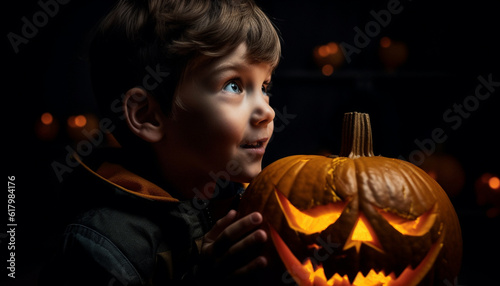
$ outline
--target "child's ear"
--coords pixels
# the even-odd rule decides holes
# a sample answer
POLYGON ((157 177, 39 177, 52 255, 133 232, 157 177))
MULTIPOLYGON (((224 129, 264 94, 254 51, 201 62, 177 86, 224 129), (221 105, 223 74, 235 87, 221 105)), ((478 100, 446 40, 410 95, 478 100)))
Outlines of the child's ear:
POLYGON ((164 132, 163 113, 158 103, 148 92, 141 88, 132 88, 126 92, 123 100, 124 112, 125 118, 129 127, 133 133, 148 142, 154 143, 159 141, 163 138, 164 132))

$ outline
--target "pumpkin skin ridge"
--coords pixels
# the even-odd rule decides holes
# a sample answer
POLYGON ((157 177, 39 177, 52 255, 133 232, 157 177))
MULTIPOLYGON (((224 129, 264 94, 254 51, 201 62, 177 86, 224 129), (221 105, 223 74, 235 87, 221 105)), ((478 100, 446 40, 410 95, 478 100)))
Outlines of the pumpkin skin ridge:
POLYGON ((375 157, 365 158, 367 157, 356 158, 356 168, 364 173, 374 173, 370 167, 366 168, 366 162, 361 163, 362 161, 375 160, 383 160, 386 168, 392 169, 394 171, 383 173, 378 173, 375 177, 380 179, 374 179, 370 177, 364 177, 365 180, 357 183, 367 186, 368 192, 363 191, 364 199, 369 201, 376 206, 387 211, 408 219, 414 219, 425 213, 437 198, 433 192, 432 199, 426 197, 422 198, 420 194, 422 189, 432 189, 432 186, 428 184, 429 179, 421 175, 428 175, 416 172, 415 167, 408 166, 409 163, 401 160, 383 157, 375 157), (407 198, 408 196, 417 197, 420 206, 412 204, 406 206, 402 206, 400 201, 407 198), (375 197, 372 190, 378 189, 385 189, 384 193, 389 197, 375 197), (399 178, 400 182, 396 183, 390 183, 395 181, 394 176, 399 178), (402 208, 407 208, 405 212, 398 210, 402 208), (402 196, 397 192, 403 192, 402 196), (386 206, 391 203, 393 206, 386 206), (398 166, 397 170, 394 165, 398 166), (398 185, 402 185, 401 189, 398 185), (383 205, 380 201, 384 202, 383 205))
POLYGON ((323 156, 310 157, 309 161, 302 165, 300 169, 306 169, 307 171, 302 171, 296 176, 290 192, 291 194, 288 198, 293 205, 301 210, 307 210, 319 205, 323 205, 337 201, 345 201, 339 197, 334 188, 329 189, 326 193, 325 188, 321 188, 321 186, 327 186, 329 177, 328 172, 331 164, 320 164, 324 160, 323 156), (299 190, 294 189, 296 185, 301 186, 305 186, 309 189, 312 189, 312 193, 309 195, 299 190), (300 202, 306 202, 306 200, 300 197, 310 197, 309 202, 306 204, 300 202))
MULTIPOLYGON (((294 156, 286 157, 271 164, 267 167, 261 172, 262 176, 254 179, 247 190, 243 194, 243 198, 257 197, 262 196, 263 193, 267 194, 267 197, 261 197, 260 204, 264 205, 268 205, 269 201, 273 200, 272 191, 273 191, 271 185, 277 186, 284 177, 286 177, 286 173, 296 165, 294 164, 289 164, 289 161, 293 161, 301 155, 296 155, 294 156), (279 180, 271 180, 277 176, 279 176, 279 180), (274 182, 272 184, 264 183, 260 183, 270 181, 274 182), (275 168, 275 166, 279 166, 281 168, 275 168)), ((240 213, 243 210, 239 210, 240 213)))
MULTIPOLYGON (((429 182, 433 179, 425 173, 421 172, 420 173, 420 169, 413 166, 408 165, 409 163, 402 161, 400 161, 401 166, 404 166, 405 170, 402 174, 407 180, 408 183, 411 183, 412 189, 412 195, 418 196, 418 201, 422 201, 427 200, 426 204, 432 204, 432 201, 437 201, 436 192, 429 191, 438 188, 429 184, 429 182), (428 194, 422 197, 422 189, 425 188, 432 196, 432 199, 429 199, 431 196, 428 194), (418 184, 422 184, 422 187, 418 188, 415 185, 418 184), (413 180, 409 179, 410 174, 413 179, 413 180)), ((410 210, 410 216, 417 217, 423 214, 421 212, 415 212, 415 213, 410 210)))
MULTIPOLYGON (((303 192, 296 192, 295 191, 295 186, 298 185, 298 181, 300 180, 299 175, 306 165, 308 165, 311 161, 315 159, 314 157, 309 156, 300 158, 295 162, 293 171, 294 173, 291 177, 288 171, 282 178, 282 180, 292 177, 293 179, 290 184, 290 188, 286 188, 290 191, 285 195, 292 204, 296 207, 302 210, 310 208, 311 201, 308 202, 309 206, 305 207, 300 205, 294 204, 298 201, 303 200, 299 197, 295 197, 295 193, 297 193, 298 196, 303 195, 303 192), (298 165, 298 167, 294 167, 298 165)), ((282 187, 280 186, 277 189, 281 191, 282 187)), ((312 194, 312 198, 314 198, 314 194, 312 194)), ((281 183, 281 179, 280 182, 281 183)))
MULTIPOLYGON (((392 245, 400 245, 398 253, 393 253, 393 255, 384 259, 385 263, 384 270, 393 271, 397 276, 405 269, 405 265, 409 265, 413 267, 417 266, 435 241, 430 234, 426 234, 420 237, 414 237, 402 234, 390 225, 380 214, 376 213, 375 207, 380 207, 379 199, 386 202, 398 201, 397 194, 400 189, 398 185, 408 186, 408 196, 418 197, 414 193, 418 193, 419 188, 416 186, 424 183, 426 190, 428 187, 425 178, 413 174, 414 168, 407 168, 406 162, 395 159, 378 156, 376 157, 359 157, 352 160, 355 162, 357 173, 365 174, 374 174, 375 179, 368 176, 357 176, 357 182, 365 188, 359 188, 358 193, 360 201, 359 210, 366 215, 382 245, 383 249, 393 249, 392 245), (387 187, 391 192, 386 189, 385 193, 396 193, 392 196, 372 199, 369 195, 373 193, 373 190, 379 190, 383 189, 381 186, 393 180, 394 175, 402 181, 387 187), (370 160, 381 161, 388 164, 382 164, 378 162, 375 171, 371 170, 371 164, 366 162, 370 160), (395 170, 387 174, 380 173, 378 169, 385 167, 395 170), (402 164, 406 166, 397 169, 393 168, 393 164, 402 164)), ((403 212, 396 209, 397 206, 390 206, 383 208, 398 215, 402 213, 402 217, 409 217, 410 210, 415 214, 413 209, 403 212)), ((425 211, 429 210, 435 204, 431 204, 428 208, 423 206, 418 207, 425 211)), ((436 232, 436 227, 438 219, 429 231, 436 232)))
MULTIPOLYGON (((451 202, 448 198, 447 194, 435 180, 429 180, 428 183, 435 186, 430 188, 437 191, 433 192, 437 202, 439 202, 439 207, 441 210, 437 213, 441 218, 441 223, 443 226, 438 229, 438 234, 445 233, 444 244, 451 245, 463 245, 460 224, 460 222, 451 202), (446 216, 442 217, 443 212, 447 214, 446 216)), ((456 249, 446 248, 440 254, 441 268, 437 270, 445 272, 445 276, 452 277, 456 277, 457 274, 450 269, 459 269, 461 258, 462 260, 462 249, 456 249), (444 266, 449 264, 453 266, 447 268, 444 266), (447 274, 451 272, 453 274, 447 274)), ((418 168, 414 170, 423 176, 429 176, 423 169, 418 168)))
MULTIPOLYGON (((338 157, 332 159, 329 166, 331 168, 327 171, 327 175, 328 175, 326 179, 327 183, 324 190, 328 189, 327 188, 331 189, 331 191, 335 194, 333 195, 334 201, 332 202, 337 202, 337 200, 342 200, 338 193, 338 188, 335 183, 335 176, 337 168, 343 165, 348 159, 349 158, 342 157, 338 157)), ((349 196, 345 196, 347 197, 343 200, 349 199, 349 196)))
MULTIPOLYGON (((419 178, 422 183, 430 190, 434 190, 432 194, 434 201, 439 202, 439 210, 437 210, 437 214, 436 223, 430 231, 430 238, 432 242, 436 241, 443 233, 448 232, 444 240, 446 244, 453 244, 457 245, 457 242, 448 242, 456 239, 461 241, 461 233, 458 218, 453 210, 453 207, 446 194, 436 181, 429 179, 430 177, 427 173, 419 168, 412 167, 408 162, 402 161, 406 168, 410 169, 414 176, 419 178), (446 231, 446 228, 457 231, 455 234, 446 231), (441 213, 446 213, 448 216, 442 217, 441 213), (459 225, 452 225, 456 222, 459 225), (454 219, 449 218, 454 216, 454 219)), ((459 257, 454 259, 449 259, 451 263, 454 263, 461 260, 461 249, 458 254, 455 253, 451 254, 452 257, 459 257)), ((445 249, 440 255, 440 260, 445 259, 450 256, 449 249, 445 249)))

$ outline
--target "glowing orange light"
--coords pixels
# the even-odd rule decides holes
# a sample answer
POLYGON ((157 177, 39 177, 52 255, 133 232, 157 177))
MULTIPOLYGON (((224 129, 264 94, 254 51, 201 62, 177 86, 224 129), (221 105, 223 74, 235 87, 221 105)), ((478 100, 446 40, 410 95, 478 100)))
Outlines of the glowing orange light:
POLYGON ((334 42, 331 42, 327 44, 328 49, 330 54, 336 54, 339 50, 338 44, 334 42))
POLYGON ((480 179, 482 183, 487 184, 489 181, 491 177, 492 179, 492 175, 488 173, 484 174, 483 174, 480 179))
POLYGON ((437 217, 437 204, 435 204, 430 210, 413 220, 406 219, 399 216, 382 210, 378 210, 379 214, 380 214, 398 231, 402 234, 406 235, 415 236, 422 236, 427 233, 428 233, 434 224, 437 217))
POLYGON ((57 121, 50 112, 45 112, 36 120, 35 127, 35 133, 39 139, 47 141, 50 140, 54 139, 57 135, 59 128, 58 122, 57 121))
POLYGON ((380 46, 384 48, 388 48, 391 44, 392 42, 390 38, 388 37, 382 37, 380 41, 380 46))
POLYGON ((374 239, 373 238, 369 231, 367 226, 364 222, 364 219, 359 219, 354 229, 354 231, 352 235, 352 239, 354 240, 365 241, 371 241, 374 239))
POLYGON ((87 120, 85 116, 83 115, 76 115, 78 116, 73 116, 69 117, 67 122, 69 127, 76 128, 81 128, 85 126, 87 124, 87 120))
POLYGON ((331 204, 317 206, 310 209, 301 211, 291 204, 285 196, 280 192, 276 190, 275 194, 281 209, 290 227, 291 228, 305 234, 311 234, 321 232, 336 221, 340 216, 347 203, 348 202, 329 203, 331 204))
POLYGON ((500 179, 497 177, 492 177, 488 180, 488 184, 491 189, 496 190, 500 190, 500 179))
POLYGON ((42 114, 40 119, 42 123, 46 125, 50 125, 53 121, 53 117, 51 113, 47 112, 42 114))
POLYGON ((434 243, 428 253, 415 269, 409 264, 397 278, 394 272, 386 273, 384 270, 376 271, 372 269, 366 274, 358 272, 352 284, 347 275, 340 276, 337 272, 327 280, 322 263, 314 265, 308 257, 302 264, 290 250, 273 227, 269 229, 271 238, 281 259, 287 270, 298 285, 303 286, 319 285, 332 286, 372 286, 376 285, 385 286, 389 285, 396 286, 418 285, 433 265, 443 245, 443 234, 439 237, 438 241, 434 243))
POLYGON ((74 128, 76 127, 75 120, 75 116, 71 116, 67 119, 67 123, 69 127, 74 128))
POLYGON ((75 121, 74 121, 76 126, 79 127, 84 127, 86 125, 87 121, 86 117, 83 115, 79 115, 75 117, 75 121))
POLYGON ((333 74, 334 69, 332 65, 328 64, 327 64, 323 66, 321 70, 322 70, 322 74, 326 76, 331 76, 329 75, 333 74))
POLYGON ((355 247, 357 252, 359 253, 362 242, 363 243, 370 246, 378 251, 383 253, 382 247, 368 221, 364 214, 360 214, 360 215, 344 246, 344 251, 352 247, 355 247))
POLYGON ((323 57, 327 57, 329 54, 329 50, 328 46, 321 46, 318 48, 318 52, 319 56, 323 57))

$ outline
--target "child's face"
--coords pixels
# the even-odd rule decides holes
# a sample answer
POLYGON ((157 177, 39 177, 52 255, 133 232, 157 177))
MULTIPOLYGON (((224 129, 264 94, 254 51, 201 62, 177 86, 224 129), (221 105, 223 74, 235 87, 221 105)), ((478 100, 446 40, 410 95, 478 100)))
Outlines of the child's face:
POLYGON ((177 162, 179 167, 190 171, 193 176, 208 176, 212 178, 216 176, 241 182, 247 182, 257 175, 261 170, 262 157, 273 132, 273 121, 275 114, 269 103, 269 98, 265 91, 271 79, 271 65, 264 63, 251 63, 245 58, 246 52, 246 45, 242 44, 231 53, 217 60, 196 68, 184 77, 176 93, 183 108, 174 107, 174 117, 169 120, 169 125, 166 132, 166 141, 175 141, 174 150, 170 150, 183 158, 182 162, 177 162))

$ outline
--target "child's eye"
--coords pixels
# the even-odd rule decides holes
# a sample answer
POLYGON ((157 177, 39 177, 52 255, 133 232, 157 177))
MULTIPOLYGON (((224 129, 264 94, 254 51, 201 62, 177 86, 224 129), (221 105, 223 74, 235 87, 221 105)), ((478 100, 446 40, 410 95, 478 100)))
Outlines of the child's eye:
POLYGON ((267 93, 267 87, 263 85, 262 88, 262 92, 265 96, 267 93))
POLYGON ((271 94, 269 92, 271 88, 271 82, 266 82, 268 83, 264 83, 264 85, 262 87, 262 92, 264 95, 271 96, 271 94))
POLYGON ((240 93, 242 92, 238 84, 234 81, 229 81, 223 88, 223 90, 228 92, 235 93, 240 93))

